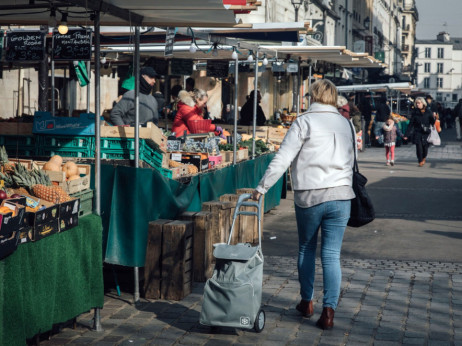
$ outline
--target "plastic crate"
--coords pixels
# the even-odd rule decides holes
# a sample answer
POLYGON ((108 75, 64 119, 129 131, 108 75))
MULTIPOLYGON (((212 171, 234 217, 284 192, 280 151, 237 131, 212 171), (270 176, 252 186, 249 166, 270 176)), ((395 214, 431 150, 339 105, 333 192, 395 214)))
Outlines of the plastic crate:
MULTIPOLYGON (((105 137, 101 139, 101 151, 110 150, 135 150, 135 138, 123 138, 105 137)), ((159 147, 153 140, 145 139, 140 139, 140 152, 144 147, 148 147, 151 149, 156 151, 160 151, 159 147)))
POLYGON ((5 146, 5 148, 7 152, 9 158, 18 157, 29 157, 37 155, 37 151, 35 146, 18 146, 14 145, 12 146, 5 146))
POLYGON ((94 157, 94 151, 83 148, 79 150, 77 149, 71 150, 73 149, 69 149, 61 148, 63 149, 52 147, 40 147, 37 154, 39 156, 50 156, 59 155, 63 157, 80 157, 84 158, 89 157, 94 157))
POLYGON ((168 178, 172 179, 173 173, 171 170, 164 168, 161 168, 157 169, 162 175, 168 178))
POLYGON ((57 136, 43 135, 38 137, 39 138, 38 142, 40 146, 46 147, 50 147, 64 149, 79 150, 81 149, 94 150, 94 137, 88 136, 57 136))
POLYGON ((36 138, 33 136, 25 136, 5 135, 0 135, 0 146, 15 146, 24 147, 22 146, 34 147, 36 142, 36 138))
POLYGON ((93 200, 94 192, 92 189, 88 189, 74 194, 71 194, 71 197, 80 198, 80 204, 79 217, 82 217, 93 213, 93 200))

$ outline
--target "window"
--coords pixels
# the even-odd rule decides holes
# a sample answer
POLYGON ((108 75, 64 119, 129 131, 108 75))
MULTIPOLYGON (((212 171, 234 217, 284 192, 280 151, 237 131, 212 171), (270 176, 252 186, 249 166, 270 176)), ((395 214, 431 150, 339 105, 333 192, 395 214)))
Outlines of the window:
POLYGON ((443 63, 437 63, 437 73, 443 73, 443 63))
POLYGON ((437 55, 438 58, 443 59, 444 57, 444 48, 438 48, 437 55))
POLYGON ((418 56, 419 54, 419 48, 417 47, 413 48, 415 49, 415 55, 418 56))
POLYGON ((437 88, 442 88, 443 86, 443 78, 437 78, 437 88))
POLYGON ((424 72, 430 73, 430 63, 425 63, 424 66, 424 72))
POLYGON ((452 102, 457 102, 458 100, 458 94, 452 94, 452 102))
POLYGON ((436 101, 440 102, 444 100, 443 99, 442 93, 436 93, 436 101))
POLYGON ((431 58, 431 48, 425 48, 425 58, 431 58))
POLYGON ((424 88, 430 88, 430 79, 431 78, 428 77, 424 78, 424 88))

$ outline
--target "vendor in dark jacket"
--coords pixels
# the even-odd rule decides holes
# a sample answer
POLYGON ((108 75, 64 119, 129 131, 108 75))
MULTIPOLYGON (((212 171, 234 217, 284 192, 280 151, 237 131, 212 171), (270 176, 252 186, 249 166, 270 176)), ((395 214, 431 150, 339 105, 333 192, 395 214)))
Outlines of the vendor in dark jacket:
MULTIPOLYGON (((151 95, 152 89, 156 81, 157 74, 152 67, 144 67, 140 69, 139 102, 139 121, 140 125, 144 125, 148 122, 152 122, 157 125, 159 117, 158 114, 158 104, 155 97, 151 95)), ((134 90, 130 90, 123 94, 122 98, 113 108, 110 115, 110 119, 113 125, 120 126, 135 126, 135 95, 134 90)))
POLYGON ((378 103, 376 111, 376 115, 374 119, 374 137, 379 139, 378 140, 378 144, 383 144, 383 139, 382 130, 383 126, 391 114, 391 111, 389 107, 386 102, 387 101, 386 97, 382 96, 378 103))
POLYGON ((435 124, 435 119, 431 111, 427 106, 426 100, 422 97, 417 97, 415 101, 415 105, 409 125, 407 129, 405 137, 412 138, 412 142, 416 145, 416 153, 420 168, 425 164, 428 151, 429 144, 427 140, 430 133, 430 126, 435 124))
MULTIPOLYGON (((253 90, 250 94, 246 102, 242 108, 240 114, 240 125, 253 125, 254 104, 254 100, 255 90, 253 90)), ((257 90, 257 117, 256 122, 257 126, 263 126, 266 121, 266 117, 260 105, 259 104, 261 100, 261 96, 260 91, 257 90)))

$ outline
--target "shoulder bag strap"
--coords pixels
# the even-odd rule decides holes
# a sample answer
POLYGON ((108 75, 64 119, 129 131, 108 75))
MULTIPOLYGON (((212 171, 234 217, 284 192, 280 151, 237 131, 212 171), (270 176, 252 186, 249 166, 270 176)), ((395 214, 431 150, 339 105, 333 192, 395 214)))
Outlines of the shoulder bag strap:
POLYGON ((349 120, 345 119, 346 120, 347 120, 350 126, 351 131, 353 140, 353 146, 354 160, 353 171, 355 172, 359 172, 358 163, 357 165, 356 150, 356 138, 355 133, 353 127, 353 126, 349 120))

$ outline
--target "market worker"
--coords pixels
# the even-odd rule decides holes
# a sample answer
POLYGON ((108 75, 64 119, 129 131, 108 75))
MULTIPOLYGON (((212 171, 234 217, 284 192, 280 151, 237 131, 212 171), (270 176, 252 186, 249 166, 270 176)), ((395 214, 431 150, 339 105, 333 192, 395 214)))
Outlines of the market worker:
MULTIPOLYGON (((255 90, 252 90, 246 102, 243 106, 240 113, 240 125, 249 125, 247 126, 253 125, 254 103, 255 90)), ((256 126, 263 126, 266 121, 266 117, 260 105, 261 100, 262 98, 260 93, 257 89, 257 113, 256 126)))
MULTIPOLYGON (((148 66, 141 68, 140 72, 139 99, 139 121, 140 125, 144 125, 148 122, 152 122, 157 125, 159 117, 158 112, 158 104, 155 97, 151 93, 156 80, 157 74, 153 68, 148 66)), ((113 125, 120 126, 135 126, 135 94, 134 90, 130 90, 123 94, 122 98, 113 108, 110 115, 110 119, 113 125)))
MULTIPOLYGON (((177 112, 172 126, 172 130, 178 138, 184 134, 184 132, 189 135, 191 132, 189 122, 193 120, 203 120, 203 115, 204 109, 208 100, 208 95, 206 91, 199 89, 195 89, 192 93, 185 90, 180 91, 178 95, 179 100, 177 108, 177 112)), ((221 127, 211 124, 209 128, 209 132, 215 132, 216 135, 222 135, 223 131, 221 127)))

